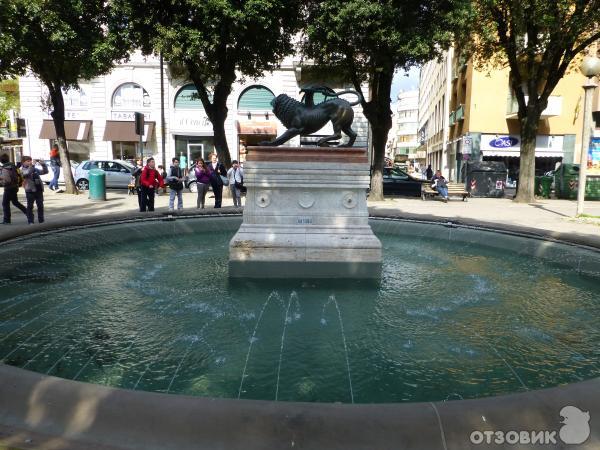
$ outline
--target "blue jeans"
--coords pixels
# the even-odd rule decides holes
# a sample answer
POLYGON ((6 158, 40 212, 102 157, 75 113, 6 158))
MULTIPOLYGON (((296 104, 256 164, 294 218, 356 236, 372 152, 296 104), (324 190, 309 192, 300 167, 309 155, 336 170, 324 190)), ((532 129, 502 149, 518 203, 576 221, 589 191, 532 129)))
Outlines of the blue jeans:
POLYGON ((439 194, 442 198, 447 198, 448 196, 448 188, 446 187, 442 187, 438 186, 436 189, 439 194))
POLYGON ((51 183, 50 181, 49 187, 52 191, 54 189, 58 190, 58 180, 60 173, 61 167, 56 165, 52 167, 53 173, 53 177, 51 183))
POLYGON ((183 209, 183 199, 182 194, 183 190, 178 190, 170 189, 169 205, 169 209, 173 209, 174 207, 175 196, 177 196, 178 200, 178 208, 176 209, 180 210, 183 209))

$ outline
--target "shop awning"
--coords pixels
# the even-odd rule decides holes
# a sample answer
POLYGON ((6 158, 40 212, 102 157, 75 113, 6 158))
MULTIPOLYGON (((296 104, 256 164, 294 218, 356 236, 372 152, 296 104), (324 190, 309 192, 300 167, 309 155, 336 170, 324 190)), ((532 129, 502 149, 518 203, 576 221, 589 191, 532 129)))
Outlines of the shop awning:
MULTIPOLYGON (((66 140, 71 141, 89 141, 89 134, 91 127, 92 121, 87 121, 65 120, 65 130, 66 140)), ((44 120, 42 126, 39 137, 41 139, 56 139, 56 133, 53 121, 51 120, 44 120)))
MULTIPOLYGON (((104 141, 131 142, 139 142, 139 136, 135 132, 135 121, 106 121, 106 125, 103 138, 104 141)), ((144 127, 144 134, 142 138, 143 142, 147 142, 150 137, 151 137, 154 130, 155 122, 145 122, 144 127)))
POLYGON ((244 121, 245 122, 237 121, 236 122, 238 134, 243 135, 266 135, 273 136, 277 135, 277 124, 270 122, 244 121))
MULTIPOLYGON (((513 157, 517 158, 520 157, 520 153, 516 151, 506 150, 482 150, 483 156, 488 157, 513 157)), ((536 151, 535 157, 550 157, 557 158, 564 157, 564 152, 560 151, 536 151)))

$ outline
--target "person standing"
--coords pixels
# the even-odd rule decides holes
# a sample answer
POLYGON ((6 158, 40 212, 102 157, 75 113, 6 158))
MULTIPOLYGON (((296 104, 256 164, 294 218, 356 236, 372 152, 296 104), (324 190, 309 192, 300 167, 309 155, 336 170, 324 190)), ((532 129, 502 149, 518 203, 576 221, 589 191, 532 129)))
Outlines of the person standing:
POLYGON ((59 191, 58 183, 58 179, 60 175, 61 165, 60 157, 59 152, 59 148, 57 144, 53 144, 50 153, 50 166, 53 172, 53 176, 52 180, 49 184, 49 189, 55 191, 59 191))
POLYGON ((169 170, 169 172, 166 178, 170 190, 169 205, 169 211, 174 211, 174 206, 175 196, 177 196, 178 201, 178 205, 177 209, 182 211, 183 207, 183 199, 182 195, 184 186, 183 181, 183 171, 180 165, 179 159, 176 157, 172 159, 172 164, 169 170))
POLYGON ((11 213, 10 202, 27 216, 27 211, 24 205, 19 202, 17 195, 19 188, 19 175, 18 170, 15 165, 11 163, 7 154, 3 154, 0 157, 0 163, 3 167, 0 167, 0 179, 4 188, 2 204, 3 208, 3 224, 11 224, 11 213))
MULTIPOLYGON (((164 166, 162 165, 158 165, 157 169, 164 181, 166 179, 168 175, 166 171, 164 170, 164 166)), ((167 193, 167 189, 165 184, 165 187, 162 188, 162 193, 165 194, 167 193)), ((160 195, 160 190, 157 190, 156 194, 157 196, 160 195)))
POLYGON ((426 176, 427 181, 428 180, 432 179, 433 173, 433 171, 430 164, 429 164, 425 172, 426 176))
POLYGON ((205 162, 201 157, 197 161, 194 169, 196 178, 197 194, 197 208, 205 209, 205 200, 206 194, 211 181, 210 178, 210 173, 208 168, 205 162))
POLYGON ((208 166, 210 174, 210 181, 213 191, 215 199, 215 203, 214 208, 221 208, 222 202, 222 197, 223 187, 224 183, 222 177, 227 177, 227 172, 223 164, 218 161, 217 153, 213 152, 211 155, 211 162, 208 166))
POLYGON ((143 168, 142 158, 136 160, 136 164, 134 170, 132 171, 132 175, 134 187, 136 193, 138 198, 138 205, 141 211, 141 194, 140 179, 143 168))
POLYGON ((142 171, 140 177, 141 201, 140 211, 143 212, 149 211, 150 212, 154 211, 155 190, 165 185, 162 177, 155 167, 155 162, 154 158, 148 158, 146 165, 142 171))
POLYGON ((243 183, 243 170, 240 166, 237 160, 232 160, 232 167, 228 170, 227 175, 228 180, 229 178, 229 186, 234 203, 234 207, 242 207, 241 200, 242 189, 243 183))
POLYGON ((431 181, 432 181, 431 187, 437 191, 442 198, 447 204, 448 200, 448 188, 446 179, 443 176, 440 170, 437 170, 434 176, 431 181))
POLYGON ((49 173, 48 168, 45 162, 40 160, 36 160, 35 164, 30 156, 24 156, 22 159, 21 172, 23 179, 23 185, 26 195, 27 204, 26 211, 29 225, 34 224, 33 206, 35 202, 37 208, 38 222, 43 224, 44 220, 44 212, 43 183, 40 176, 49 173), (37 168, 37 164, 41 165, 41 170, 37 168))

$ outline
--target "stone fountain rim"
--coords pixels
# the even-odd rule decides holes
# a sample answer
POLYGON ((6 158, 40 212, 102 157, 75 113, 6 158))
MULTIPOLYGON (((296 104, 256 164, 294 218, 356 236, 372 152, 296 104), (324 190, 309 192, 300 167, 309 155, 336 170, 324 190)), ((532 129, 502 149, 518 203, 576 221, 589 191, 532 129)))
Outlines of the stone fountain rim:
MULTIPOLYGON (((252 449, 298 447, 305 449, 338 449, 389 448, 393 443, 397 448, 442 449, 470 447, 470 432, 490 430, 558 430, 561 408, 571 404, 591 413, 592 419, 600 417, 600 377, 557 387, 476 399, 439 402, 372 404, 355 404, 283 402, 210 398, 132 391, 52 377, 0 363, 0 444, 11 447, 44 448, 50 445, 65 449, 159 449, 252 449)), ((432 216, 391 214, 387 212, 372 212, 370 218, 442 225, 497 232, 570 245, 600 252, 600 238, 474 221, 451 222, 432 216)), ((195 214, 125 214, 102 219, 94 218, 74 219, 22 229, 1 238, 0 242, 9 242, 40 234, 121 223, 205 217, 241 217, 239 210, 195 214)), ((600 429, 592 427, 592 433, 586 444, 591 448, 600 447, 600 429)), ((478 445, 477 448, 499 448, 492 446, 478 445)))

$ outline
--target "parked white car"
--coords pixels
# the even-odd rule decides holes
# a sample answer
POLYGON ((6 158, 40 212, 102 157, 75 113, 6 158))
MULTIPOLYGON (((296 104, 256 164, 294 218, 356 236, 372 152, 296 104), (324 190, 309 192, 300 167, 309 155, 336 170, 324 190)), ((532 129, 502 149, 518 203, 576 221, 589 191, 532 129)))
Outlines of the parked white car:
POLYGON ((89 190, 89 176, 88 174, 91 169, 103 169, 106 175, 106 187, 115 188, 126 188, 130 182, 134 168, 130 163, 122 160, 91 160, 84 161, 75 169, 74 176, 75 182, 79 190, 89 190))

